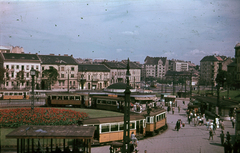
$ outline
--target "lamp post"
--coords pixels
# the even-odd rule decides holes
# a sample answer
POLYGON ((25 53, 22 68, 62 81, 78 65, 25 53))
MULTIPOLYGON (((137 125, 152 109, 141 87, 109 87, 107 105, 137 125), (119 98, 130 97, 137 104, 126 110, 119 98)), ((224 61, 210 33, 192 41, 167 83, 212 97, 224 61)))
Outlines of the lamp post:
POLYGON ((124 116, 124 127, 123 144, 122 153, 130 153, 130 146, 129 142, 130 132, 130 94, 131 94, 129 82, 130 73, 129 70, 129 60, 128 58, 127 68, 126 77, 127 81, 127 85, 124 93, 125 95, 125 99, 124 116))
POLYGON ((36 74, 36 70, 32 68, 30 71, 30 75, 32 76, 32 100, 31 109, 34 110, 34 78, 36 74))

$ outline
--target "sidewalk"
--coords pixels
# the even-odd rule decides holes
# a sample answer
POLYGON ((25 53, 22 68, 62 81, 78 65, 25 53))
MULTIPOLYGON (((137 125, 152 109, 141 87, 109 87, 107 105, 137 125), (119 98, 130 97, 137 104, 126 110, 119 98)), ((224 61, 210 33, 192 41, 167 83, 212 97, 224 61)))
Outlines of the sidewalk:
MULTIPOLYGON (((190 102, 185 100, 185 105, 182 104, 182 100, 177 100, 178 104, 181 108, 180 114, 177 110, 179 109, 175 108, 175 112, 173 115, 170 111, 167 117, 168 129, 164 133, 151 137, 147 138, 143 140, 140 140, 138 145, 139 153, 144 153, 145 149, 149 153, 206 153, 210 152, 215 153, 224 153, 224 148, 225 147, 221 146, 220 135, 221 129, 217 129, 215 134, 212 140, 208 140, 209 136, 209 132, 205 125, 193 127, 195 126, 192 123, 188 124, 186 114, 187 104, 190 102), (185 123, 185 127, 182 128, 178 131, 174 130, 176 122, 179 118, 185 123)), ((92 153, 109 153, 109 146, 104 146, 100 147, 92 147, 92 153)), ((225 128, 224 133, 226 134, 229 130, 230 135, 234 135, 234 127, 233 129, 230 121, 224 121, 225 128)))

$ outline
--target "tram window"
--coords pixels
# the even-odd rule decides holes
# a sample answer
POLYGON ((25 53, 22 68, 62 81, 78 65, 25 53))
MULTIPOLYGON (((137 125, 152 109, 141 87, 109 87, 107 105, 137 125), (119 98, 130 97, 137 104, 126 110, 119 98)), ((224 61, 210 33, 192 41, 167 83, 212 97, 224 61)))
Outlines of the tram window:
POLYGON ((150 121, 150 117, 146 117, 146 118, 147 121, 145 122, 149 123, 150 121))
POLYGON ((22 95, 22 93, 19 93, 19 95, 22 95))
POLYGON ((56 96, 52 96, 52 100, 56 100, 56 96))
POLYGON ((14 93, 14 95, 18 95, 18 93, 14 93))
POLYGON ((62 100, 62 96, 58 96, 58 100, 62 100))
POLYGON ((74 100, 74 96, 70 96, 70 100, 74 100))
POLYGON ((102 125, 101 128, 101 132, 109 132, 109 125, 102 125))
POLYGON ((102 100, 102 104, 106 104, 106 101, 104 100, 102 100))
POLYGON ((116 105, 116 101, 112 101, 112 105, 116 105))
POLYGON ((9 93, 9 95, 13 95, 13 93, 9 93))
POLYGON ((107 104, 111 104, 111 101, 107 101, 107 104))
POLYGON ((101 101, 99 100, 97 100, 97 103, 101 103, 101 101))
POLYGON ((135 122, 131 122, 130 125, 130 129, 135 129, 135 122))
POLYGON ((80 96, 76 96, 75 98, 76 100, 80 100, 80 96))
POLYGON ((9 93, 4 93, 4 95, 9 95, 9 93))
POLYGON ((112 124, 111 127, 111 131, 118 131, 118 124, 112 124))
POLYGON ((121 123, 119 125, 119 130, 124 130, 124 125, 125 124, 121 123))
POLYGON ((64 100, 68 100, 68 96, 64 96, 64 100))

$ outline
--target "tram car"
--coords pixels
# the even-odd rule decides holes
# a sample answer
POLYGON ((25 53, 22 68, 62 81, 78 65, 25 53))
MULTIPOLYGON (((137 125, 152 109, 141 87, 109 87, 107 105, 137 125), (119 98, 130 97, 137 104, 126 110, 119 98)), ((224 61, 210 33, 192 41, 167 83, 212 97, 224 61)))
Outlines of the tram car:
POLYGON ((68 106, 79 107, 84 107, 89 105, 89 97, 87 93, 65 93, 61 92, 63 93, 47 93, 46 96, 47 96, 45 105, 48 106, 54 107, 55 106, 64 107, 70 105, 68 106))
MULTIPOLYGON (((83 121, 83 126, 95 126, 95 131, 94 138, 95 142, 102 143, 106 143, 114 141, 120 141, 123 139, 124 125, 124 117, 122 116, 119 116, 115 117, 95 118, 91 118, 84 120, 83 121)), ((137 137, 140 136, 145 136, 149 134, 150 133, 156 132, 167 127, 166 122, 166 111, 163 109, 158 109, 160 108, 152 110, 155 112, 150 113, 150 117, 144 113, 131 113, 130 118, 130 133, 134 132, 134 133, 137 137)))
POLYGON ((29 99, 29 91, 25 90, 4 90, 0 91, 0 99, 6 100, 21 99, 29 99))

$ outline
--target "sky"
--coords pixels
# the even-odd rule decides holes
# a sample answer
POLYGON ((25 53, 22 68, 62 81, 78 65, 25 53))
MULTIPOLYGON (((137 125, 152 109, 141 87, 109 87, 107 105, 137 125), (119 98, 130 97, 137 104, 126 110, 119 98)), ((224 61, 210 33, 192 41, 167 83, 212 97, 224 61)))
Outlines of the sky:
POLYGON ((210 55, 224 55, 230 57, 235 57, 235 45, 240 42, 240 0, 152 0, 67 0, 57 0, 53 1, 47 0, 27 0, 23 1, 19 0, 10 0, 8 1, 0 0, 0 45, 5 46, 18 46, 23 47, 26 53, 51 54, 64 54, 73 55, 74 58, 85 58, 115 60, 120 61, 128 58, 132 61, 138 61, 143 64, 146 56, 155 57, 167 57, 167 59, 175 59, 189 61, 196 64, 200 64, 200 60, 205 56, 210 55))

